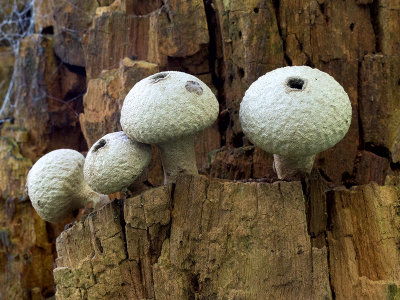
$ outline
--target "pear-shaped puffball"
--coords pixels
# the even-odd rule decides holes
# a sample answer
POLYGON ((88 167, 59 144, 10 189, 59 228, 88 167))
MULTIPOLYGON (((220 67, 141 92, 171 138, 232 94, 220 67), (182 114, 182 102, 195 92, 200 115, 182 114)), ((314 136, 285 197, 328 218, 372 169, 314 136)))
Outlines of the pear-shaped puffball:
POLYGON ((118 132, 112 133, 106 135, 97 141, 90 149, 85 160, 84 169, 84 177, 86 181, 93 190, 105 194, 109 194, 118 192, 132 184, 148 165, 151 158, 151 146, 137 142, 131 139, 122 131, 118 132))
POLYGON ((65 149, 60 149, 51 152, 40 158, 33 166, 29 172, 27 180, 28 194, 33 206, 40 217, 49 222, 57 222, 61 221, 69 214, 76 209, 81 208, 92 201, 96 203, 107 196, 98 194, 91 189, 84 180, 83 172, 84 156, 75 150, 65 149))
POLYGON ((348 131, 351 121, 352 110, 349 98, 341 85, 330 75, 319 70, 304 66, 294 66, 276 69, 262 76, 249 87, 240 106, 240 119, 244 134, 248 137, 251 142, 265 151, 275 155, 275 167, 279 178, 294 175, 297 171, 306 173, 311 170, 315 155, 331 147, 340 141, 348 131))
POLYGON ((209 126, 216 120, 219 110, 219 105, 215 96, 208 86, 197 78, 187 73, 172 71, 167 71, 150 76, 138 82, 131 90, 126 97, 121 112, 121 126, 125 133, 130 137, 140 142, 157 144, 161 151, 161 158, 163 163, 165 178, 165 182, 174 182, 176 177, 179 173, 194 174, 198 173, 196 165, 194 146, 194 135, 209 126))

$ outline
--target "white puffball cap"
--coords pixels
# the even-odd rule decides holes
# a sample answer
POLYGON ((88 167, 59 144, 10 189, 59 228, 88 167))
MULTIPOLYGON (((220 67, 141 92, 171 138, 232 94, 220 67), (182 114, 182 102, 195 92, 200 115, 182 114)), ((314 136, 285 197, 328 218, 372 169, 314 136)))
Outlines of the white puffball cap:
POLYGON ((133 87, 125 98, 121 112, 121 126, 125 133, 130 137, 140 142, 147 143, 161 143, 184 136, 193 135, 198 132, 209 126, 218 118, 219 106, 217 99, 209 87, 199 79, 187 73, 174 71, 167 71, 155 74, 140 81, 133 87))
POLYGON ((84 157, 81 153, 70 149, 59 149, 48 153, 39 159, 33 166, 29 172, 27 182, 29 196, 33 206, 40 217, 45 220, 51 222, 57 222, 62 220, 72 211, 86 205, 85 200, 89 201, 91 199, 86 199, 88 187, 84 181, 83 173, 84 157))
POLYGON ((293 157, 314 155, 331 147, 340 141, 348 131, 351 122, 352 110, 350 100, 343 88, 335 79, 325 72, 305 66, 294 66, 276 69, 262 76, 252 84, 246 92, 240 107, 239 117, 243 131, 252 143, 270 153, 293 157))
POLYGON ((148 165, 151 158, 151 146, 137 142, 131 139, 122 131, 108 134, 97 141, 90 149, 86 157, 84 165, 84 177, 89 186, 94 190, 103 194, 109 194, 118 192, 132 184, 148 165))

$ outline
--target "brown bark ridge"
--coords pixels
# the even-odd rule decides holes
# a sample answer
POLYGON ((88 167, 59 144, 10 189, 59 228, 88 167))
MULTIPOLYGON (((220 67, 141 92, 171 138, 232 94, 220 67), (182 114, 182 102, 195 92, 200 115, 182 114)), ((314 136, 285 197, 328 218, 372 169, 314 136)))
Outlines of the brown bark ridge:
MULTIPOLYGON (((399 189, 393 186, 379 186, 373 183, 348 190, 344 189, 331 191, 327 194, 328 204, 325 208, 330 211, 330 219, 321 217, 322 206, 311 218, 307 214, 307 200, 300 182, 252 182, 248 183, 224 181, 198 176, 184 176, 179 178, 176 184, 151 189, 135 197, 120 201, 116 201, 91 214, 61 234, 57 240, 57 257, 54 275, 57 286, 56 299, 115 299, 119 298, 132 299, 333 299, 394 299, 400 296, 399 285, 400 281, 398 241, 400 237, 398 210, 399 189), (316 223, 324 226, 322 243, 315 243, 315 232, 310 236, 309 230, 315 231, 316 223)), ((311 181, 308 186, 318 189, 311 181)))

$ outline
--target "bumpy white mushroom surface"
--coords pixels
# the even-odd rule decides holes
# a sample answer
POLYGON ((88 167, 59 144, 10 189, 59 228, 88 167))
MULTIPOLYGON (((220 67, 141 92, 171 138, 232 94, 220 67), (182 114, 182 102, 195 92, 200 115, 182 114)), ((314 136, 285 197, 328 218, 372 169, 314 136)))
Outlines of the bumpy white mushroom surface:
POLYGON ((92 201, 96 203, 100 201, 108 200, 107 196, 98 194, 91 189, 84 180, 83 172, 84 156, 75 150, 65 149, 59 149, 51 152, 45 155, 38 160, 29 171, 27 181, 28 193, 33 206, 40 217, 49 222, 58 222, 63 220, 68 214, 77 209, 83 207, 87 204, 92 201))
POLYGON ((215 96, 207 85, 194 76, 182 72, 168 71, 149 76, 137 83, 126 96, 121 112, 121 125, 126 135, 140 142, 156 144, 160 147, 166 182, 174 182, 176 177, 179 173, 198 174, 194 151, 194 134, 209 126, 216 120, 219 110, 219 105, 215 96))
POLYGON ((90 149, 86 157, 84 167, 84 176, 85 180, 92 189, 100 193, 107 194, 115 193, 129 186, 143 171, 149 164, 151 157, 151 146, 137 142, 131 139, 122 131, 118 132, 112 133, 106 135, 97 141, 90 149))
POLYGON ((251 142, 265 151, 275 154, 275 165, 279 178, 283 178, 298 171, 307 172, 311 170, 315 155, 331 147, 340 141, 348 131, 351 121, 352 110, 350 101, 348 96, 340 84, 330 75, 319 70, 304 66, 278 68, 266 74, 253 83, 246 92, 240 107, 240 119, 244 134, 248 137, 251 142), (285 161, 276 162, 283 157, 285 161))

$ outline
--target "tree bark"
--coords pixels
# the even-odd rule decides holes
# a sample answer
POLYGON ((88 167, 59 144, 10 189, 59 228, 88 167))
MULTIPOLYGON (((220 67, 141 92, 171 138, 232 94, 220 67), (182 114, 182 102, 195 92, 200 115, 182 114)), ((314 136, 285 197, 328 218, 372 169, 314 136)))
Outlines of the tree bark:
POLYGON ((55 240, 67 223, 83 220, 60 235, 56 276, 58 297, 74 299, 80 297, 107 298, 119 297, 233 299, 303 297, 349 299, 398 298, 398 219, 396 190, 400 185, 400 36, 400 8, 398 0, 267 0, 168 0, 75 0, 1 1, 0 23, 5 24, 0 31, 0 236, 0 299, 50 299, 55 292, 52 270, 56 253, 55 240), (54 149, 70 148, 83 152, 105 134, 121 130, 119 122, 120 110, 126 94, 141 79, 163 70, 183 71, 197 76, 213 90, 220 104, 220 114, 216 123, 194 137, 198 173, 212 177, 181 178, 176 186, 161 187, 163 178, 160 156, 155 147, 145 184, 138 182, 137 187, 155 187, 140 196, 117 202, 87 216, 89 207, 59 224, 47 224, 37 216, 24 192, 27 171, 39 157, 54 149), (351 101, 353 112, 350 130, 340 143, 316 156, 312 175, 301 183, 270 183, 278 180, 272 168, 273 156, 252 145, 243 134, 238 117, 240 102, 247 88, 260 76, 276 68, 288 65, 308 65, 329 73, 343 86, 351 101))
MULTIPOLYGON (((342 189, 331 191, 327 194, 330 219, 323 219, 325 238, 321 245, 314 244, 314 237, 310 235, 310 217, 316 223, 316 215, 307 216, 307 200, 300 182, 250 183, 233 182, 210 179, 203 176, 180 176, 176 184, 151 189, 135 197, 109 204, 62 233, 57 240, 57 266, 54 270, 58 299, 82 298, 87 299, 330 299, 392 299, 399 296, 398 285, 400 280, 398 247, 397 242, 400 236, 397 226, 400 220, 397 214, 399 191, 393 186, 364 185, 351 190, 342 189)), ((328 212, 316 211, 319 216, 328 212)))

